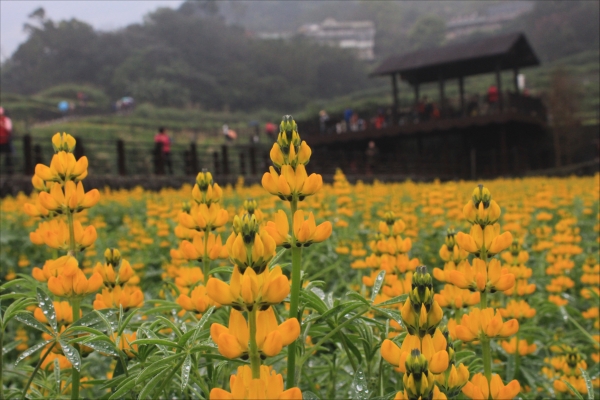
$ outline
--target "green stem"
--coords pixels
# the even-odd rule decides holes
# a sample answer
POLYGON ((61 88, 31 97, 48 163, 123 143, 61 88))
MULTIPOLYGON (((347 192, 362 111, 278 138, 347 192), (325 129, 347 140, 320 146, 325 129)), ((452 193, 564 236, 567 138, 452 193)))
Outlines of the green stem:
POLYGON ((486 308, 487 308, 487 292, 481 292, 480 295, 480 307, 478 307, 482 310, 486 308))
POLYGON ((4 362, 1 361, 2 360, 4 360, 3 355, 3 345, 4 327, 2 326, 0 330, 0 395, 0 400, 4 400, 3 383, 3 366, 4 362))
MULTIPOLYGON (((290 303, 289 318, 297 318, 300 323, 298 316, 299 298, 301 282, 301 248, 296 246, 296 238, 292 231, 291 239, 292 265, 292 282, 290 298, 290 303)), ((286 388, 289 389, 295 386, 296 352, 296 340, 288 346, 288 354, 287 373, 286 388)), ((290 203, 292 218, 292 227, 293 223, 294 215, 297 209, 298 201, 295 197, 290 203)))
POLYGON ((208 280, 209 276, 209 271, 208 250, 208 235, 209 235, 208 231, 205 231, 204 244, 204 251, 202 260, 203 264, 204 284, 206 287, 208 280))
POLYGON ((249 345, 249 356, 251 364, 252 376, 253 379, 260 379, 260 371, 261 361, 256 340, 257 324, 256 318, 257 310, 255 306, 249 313, 250 342, 249 345))
POLYGON ((519 344, 519 332, 517 331, 515 335, 516 343, 515 360, 514 377, 516 377, 518 373, 520 367, 520 363, 519 344))
POLYGON ((34 370, 31 375, 23 391, 22 396, 22 400, 24 400, 28 390, 30 386, 35 375, 43 362, 55 346, 57 342, 54 342, 52 345, 40 359, 34 370))
POLYGON ((69 210, 67 213, 69 232, 69 255, 70 255, 74 257, 75 256, 76 248, 76 244, 74 234, 74 222, 73 213, 69 210))
MULTIPOLYGON (((72 386, 71 399, 75 400, 79 398, 80 374, 75 368, 72 368, 72 386)), ((75 322, 79 319, 80 309, 80 304, 81 298, 73 298, 71 301, 73 322, 75 322)), ((78 346, 74 346, 75 350, 79 352, 78 346)), ((72 215, 69 223, 72 225, 72 215)))
POLYGON ((484 374, 488 382, 488 386, 491 381, 492 371, 492 365, 491 352, 490 339, 486 337, 481 340, 482 348, 483 365, 484 369, 484 374))

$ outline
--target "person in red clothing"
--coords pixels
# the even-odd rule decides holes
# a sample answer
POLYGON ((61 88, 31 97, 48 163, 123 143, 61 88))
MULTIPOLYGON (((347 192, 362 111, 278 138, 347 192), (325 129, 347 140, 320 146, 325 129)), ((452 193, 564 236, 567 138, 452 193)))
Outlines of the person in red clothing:
POLYGON ((4 109, 0 106, 0 154, 5 154, 5 159, 4 163, 5 169, 3 172, 10 173, 12 172, 12 148, 11 143, 12 127, 12 123, 11 119, 7 117, 4 113, 4 109))
POLYGON ((499 98, 499 94, 498 89, 495 85, 491 85, 488 90, 487 97, 487 101, 488 101, 490 113, 492 112, 496 112, 498 108, 499 98))
POLYGON ((165 127, 160 127, 158 133, 154 136, 154 141, 157 146, 162 145, 162 151, 161 155, 165 166, 168 168, 169 174, 173 174, 172 165, 170 154, 171 138, 167 135, 165 127))

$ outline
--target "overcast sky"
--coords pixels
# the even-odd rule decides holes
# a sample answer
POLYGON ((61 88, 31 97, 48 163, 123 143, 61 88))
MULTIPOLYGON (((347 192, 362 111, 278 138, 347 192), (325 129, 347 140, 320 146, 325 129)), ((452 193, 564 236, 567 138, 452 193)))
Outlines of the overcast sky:
POLYGON ((28 15, 39 7, 44 7, 47 17, 55 21, 74 18, 88 23, 97 29, 104 30, 112 30, 120 28, 132 23, 141 22, 145 14, 160 7, 166 7, 177 8, 184 0, 99 0, 95 1, 79 0, 62 1, 40 0, 0 0, 0 57, 2 61, 11 56, 21 43, 27 39, 22 26, 28 21, 28 15))

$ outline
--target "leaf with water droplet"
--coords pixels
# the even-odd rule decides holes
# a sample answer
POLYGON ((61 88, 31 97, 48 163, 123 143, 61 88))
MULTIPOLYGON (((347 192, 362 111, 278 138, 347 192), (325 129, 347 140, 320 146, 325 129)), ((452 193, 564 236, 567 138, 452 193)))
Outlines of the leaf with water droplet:
POLYGON ((311 287, 311 289, 310 290, 315 294, 322 300, 325 300, 325 294, 323 290, 317 287, 311 287))
POLYGON ((42 290, 38 286, 37 290, 37 294, 38 304, 47 320, 49 324, 54 330, 56 333, 57 329, 57 321, 56 314, 53 302, 47 294, 42 290))
MULTIPOLYGON (((115 311, 110 309, 106 309, 102 310, 95 310, 95 312, 88 313, 70 326, 80 326, 91 327, 100 324, 105 321, 97 314, 102 314, 106 318, 112 317, 115 313, 115 311)), ((105 327, 98 327, 97 329, 106 330, 105 327)))
POLYGON ((109 343, 105 341, 94 341, 90 342, 86 342, 84 345, 89 347, 99 352, 113 356, 118 357, 119 355, 116 349, 112 343, 109 343))
POLYGON ((48 340, 41 343, 39 343, 29 348, 22 353, 17 359, 15 363, 15 366, 21 361, 26 358, 53 341, 54 340, 48 340))
POLYGON ((190 372, 192 367, 192 363, 191 356, 188 354, 185 359, 182 365, 181 376, 181 388, 182 392, 184 391, 187 386, 189 379, 190 372))
POLYGON ((373 303, 382 286, 384 282, 385 274, 386 274, 385 270, 381 270, 383 271, 380 271, 376 278, 374 283, 373 286, 371 297, 371 303, 373 303))
POLYGON ((194 327, 195 331, 192 339, 192 343, 194 343, 195 342, 198 335, 206 323, 213 312, 214 312, 215 308, 214 305, 207 310, 206 311, 199 321, 195 328, 194 327))
POLYGON ((21 312, 15 316, 15 319, 40 331, 45 332, 51 335, 51 336, 55 336, 55 333, 51 331, 44 325, 34 318, 32 314, 28 312, 21 312))
POLYGON ((365 375, 360 366, 355 373, 353 381, 351 385, 351 390, 350 395, 353 400, 365 400, 369 398, 368 383, 365 375))
POLYGON ((81 358, 78 351, 72 346, 61 340, 59 342, 62 348, 63 352, 65 356, 76 370, 79 371, 81 370, 81 358))
POLYGON ((310 391, 302 391, 302 399, 305 400, 319 400, 318 396, 312 392, 310 391))
POLYGON ((55 357, 54 362, 54 376, 56 384, 57 389, 57 393, 60 393, 61 383, 61 378, 60 380, 61 375, 59 359, 55 357))
POLYGON ((594 400, 594 390, 592 382, 589 375, 586 370, 580 367, 581 374, 583 378, 586 385, 587 390, 587 394, 588 400, 594 400))

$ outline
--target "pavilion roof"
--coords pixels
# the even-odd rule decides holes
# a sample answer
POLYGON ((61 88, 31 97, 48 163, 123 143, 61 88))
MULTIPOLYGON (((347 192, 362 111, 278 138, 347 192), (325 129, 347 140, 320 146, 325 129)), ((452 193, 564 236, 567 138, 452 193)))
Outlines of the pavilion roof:
POLYGON ((540 63, 523 33, 510 33, 485 38, 473 41, 417 51, 389 57, 384 61, 372 72, 370 76, 381 76, 399 73, 402 80, 409 82, 410 84, 434 82, 441 78, 450 79, 494 72, 498 67, 502 70, 526 67, 539 65, 540 63))

